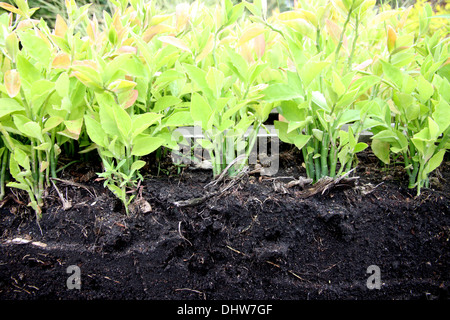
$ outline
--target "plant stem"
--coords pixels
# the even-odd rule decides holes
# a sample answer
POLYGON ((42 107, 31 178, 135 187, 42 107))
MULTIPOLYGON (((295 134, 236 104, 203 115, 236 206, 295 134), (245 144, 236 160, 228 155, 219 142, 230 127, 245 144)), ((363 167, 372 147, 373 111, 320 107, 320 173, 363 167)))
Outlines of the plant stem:
POLYGON ((344 23, 342 31, 338 45, 335 52, 335 64, 337 64, 337 63, 339 52, 343 44, 343 39, 345 34, 346 28, 350 20, 353 9, 352 6, 349 10, 346 20, 344 23))
POLYGON ((305 166, 307 177, 311 178, 312 176, 310 169, 310 166, 308 164, 308 156, 306 148, 302 148, 303 159, 305 164, 305 166))
MULTIPOLYGON (((315 171, 316 181, 317 181, 322 177, 320 159, 317 157, 315 157, 314 160, 315 171)), ((315 155, 319 153, 320 148, 319 147, 319 141, 318 139, 314 139, 314 145, 315 155)))
POLYGON ((330 157, 330 167, 329 171, 330 177, 334 177, 333 178, 336 176, 337 158, 336 145, 335 141, 332 136, 331 142, 330 157))
POLYGON ((245 166, 248 159, 256 141, 258 132, 259 132, 260 125, 259 123, 255 123, 255 124, 251 133, 251 134, 248 147, 247 148, 245 155, 245 158, 242 163, 238 168, 238 172, 240 172, 244 167, 245 166))
MULTIPOLYGON (((56 127, 51 130, 51 142, 52 144, 50 149, 49 160, 50 171, 52 178, 57 178, 56 171, 57 161, 57 157, 55 151, 56 130, 56 127)), ((47 176, 47 182, 49 185, 49 181, 47 176)))
POLYGON ((359 24, 359 20, 358 15, 356 15, 355 26, 355 33, 353 42, 352 46, 352 50, 350 54, 348 59, 347 72, 351 72, 350 71, 352 65, 352 61, 355 51, 357 40, 359 35, 358 30, 359 24))
POLYGON ((316 44, 317 52, 319 53, 321 52, 320 39, 320 29, 321 28, 317 27, 316 32, 316 44))
POLYGON ((6 148, 5 149, 3 153, 1 161, 2 165, 0 176, 0 201, 3 200, 5 193, 5 185, 6 169, 8 161, 8 152, 6 148))
POLYGON ((44 190, 44 180, 45 176, 43 171, 41 170, 40 166, 43 162, 42 151, 38 150, 37 153, 38 162, 37 165, 38 169, 37 173, 38 177, 38 184, 37 195, 36 199, 39 206, 42 206, 43 202, 42 197, 44 190))
POLYGON ((321 158, 320 156, 321 162, 321 170, 322 176, 328 176, 328 145, 329 147, 328 138, 328 133, 326 132, 324 132, 321 145, 321 158))

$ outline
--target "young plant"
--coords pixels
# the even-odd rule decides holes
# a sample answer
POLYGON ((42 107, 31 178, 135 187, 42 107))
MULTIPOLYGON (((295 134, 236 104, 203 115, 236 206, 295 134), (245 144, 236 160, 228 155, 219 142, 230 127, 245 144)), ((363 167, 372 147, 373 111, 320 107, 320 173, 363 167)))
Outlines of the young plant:
POLYGON ((18 8, 1 3, 2 7, 16 14, 15 23, 11 19, 3 20, 7 14, 2 15, 3 29, 2 40, 5 45, 2 49, 3 53, 3 81, 1 102, 3 111, 0 127, 5 145, 9 150, 11 154, 9 162, 10 172, 13 179, 8 186, 26 190, 30 198, 30 203, 39 219, 42 209, 44 192, 51 176, 56 177, 55 171, 61 144, 77 138, 81 130, 82 124, 83 109, 73 105, 73 94, 69 97, 69 90, 74 88, 76 84, 70 82, 68 77, 55 63, 57 49, 49 38, 50 31, 43 21, 38 22, 29 19, 36 9, 30 9, 26 1, 16 1, 18 8), (19 40, 22 46, 19 50, 19 40))
POLYGON ((272 108, 272 104, 255 101, 261 88, 257 88, 247 97, 238 96, 234 90, 225 86, 226 82, 231 83, 230 79, 226 79, 223 72, 213 67, 209 68, 207 72, 192 65, 185 65, 188 76, 200 87, 201 94, 193 91, 190 108, 191 116, 195 124, 202 128, 204 138, 197 140, 204 149, 209 153, 213 169, 213 176, 216 177, 226 169, 229 176, 234 176, 241 172, 246 163, 255 143, 259 129, 268 116, 272 108), (250 129, 248 139, 245 133, 250 129))
POLYGON ((261 91, 267 86, 260 82, 261 73, 270 71, 269 65, 261 60, 244 59, 239 50, 247 56, 255 54, 247 47, 247 42, 266 31, 257 24, 246 28, 239 37, 238 46, 234 48, 224 39, 232 36, 230 30, 243 13, 244 8, 243 3, 233 6, 231 1, 225 1, 223 6, 218 12, 218 18, 214 28, 215 32, 206 45, 197 57, 196 61, 199 66, 191 64, 183 64, 187 74, 192 83, 192 91, 190 109, 190 114, 195 125, 201 127, 204 138, 197 140, 203 149, 207 150, 211 160, 214 178, 225 171, 230 176, 234 176, 240 173, 247 164, 249 156, 254 147, 259 130, 273 108, 273 104, 262 100, 261 91))
POLYGON ((409 177, 409 188, 416 188, 418 196, 422 188, 429 186, 429 174, 442 163, 446 151, 450 146, 449 140, 450 110, 450 86, 448 68, 448 41, 439 41, 439 37, 433 36, 419 41, 416 45, 417 54, 412 65, 405 71, 386 61, 381 60, 383 75, 386 79, 386 96, 389 100, 384 116, 378 117, 379 125, 373 127, 374 137, 373 135, 372 151, 385 163, 390 163, 390 153, 403 155, 405 169, 409 177), (412 71, 420 66, 420 74, 412 71))
POLYGON ((151 153, 165 143, 165 139, 157 136, 158 132, 155 125, 152 130, 148 128, 158 123, 162 115, 154 113, 147 113, 130 115, 128 112, 115 102, 113 98, 107 93, 102 94, 97 94, 98 108, 97 112, 93 114, 89 114, 85 116, 86 129, 89 136, 96 145, 104 166, 104 172, 97 175, 106 178, 105 184, 123 203, 128 215, 128 206, 134 195, 128 197, 127 188, 131 188, 136 187, 138 180, 143 178, 138 172, 146 163, 138 158, 151 153))
POLYGON ((355 154, 367 148, 368 144, 358 141, 368 114, 373 105, 367 93, 379 80, 375 77, 366 76, 360 77, 353 68, 353 61, 357 54, 358 28, 361 18, 372 6, 364 5, 362 1, 345 1, 339 8, 346 16, 340 35, 335 34, 335 30, 329 28, 330 22, 326 18, 327 10, 324 6, 317 8, 316 13, 304 9, 280 14, 274 22, 265 22, 267 26, 278 33, 288 52, 285 82, 271 84, 264 92, 266 101, 279 103, 278 110, 285 120, 274 122, 282 141, 294 144, 297 148, 302 150, 307 176, 315 181, 327 176, 333 177, 346 173, 354 167, 355 154), (355 21, 354 40, 347 59, 341 54, 345 32, 353 18, 355 21))
POLYGON ((169 18, 156 18, 151 7, 143 7, 143 1, 131 1, 131 7, 128 1, 121 1, 114 4, 116 10, 112 18, 106 12, 104 18, 106 23, 101 30, 96 20, 89 21, 89 39, 97 45, 87 52, 86 59, 76 62, 73 73, 88 89, 92 96, 88 111, 84 118, 87 133, 97 149, 103 164, 104 171, 97 174, 105 179, 105 184, 123 203, 128 215, 129 205, 135 196, 134 191, 142 177, 139 171, 145 164, 141 157, 149 154, 163 146, 171 148, 176 146, 171 135, 172 130, 181 123, 187 121, 179 116, 185 114, 185 109, 176 107, 183 101, 178 97, 184 93, 185 74, 172 69, 179 58, 183 62, 184 48, 178 38, 166 36, 155 37, 165 28, 156 30, 153 28, 169 18), (144 30, 141 26, 150 23, 150 24, 144 30))

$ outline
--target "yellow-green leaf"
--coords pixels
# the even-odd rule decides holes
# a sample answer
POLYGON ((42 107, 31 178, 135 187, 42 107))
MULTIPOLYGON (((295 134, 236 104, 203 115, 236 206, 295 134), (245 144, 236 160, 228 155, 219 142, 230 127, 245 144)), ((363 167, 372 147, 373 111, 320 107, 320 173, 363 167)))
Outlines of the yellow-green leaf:
POLYGON ((242 34, 238 42, 239 47, 240 46, 254 38, 259 35, 265 32, 265 28, 261 25, 260 24, 256 24, 245 30, 242 34))
POLYGON ((172 45, 182 50, 187 52, 192 53, 188 46, 181 40, 173 36, 162 36, 158 38, 161 42, 172 45))
POLYGON ((8 95, 12 98, 16 96, 19 92, 20 91, 21 83, 19 74, 16 69, 12 69, 5 72, 4 79, 5 88, 6 88, 8 95))

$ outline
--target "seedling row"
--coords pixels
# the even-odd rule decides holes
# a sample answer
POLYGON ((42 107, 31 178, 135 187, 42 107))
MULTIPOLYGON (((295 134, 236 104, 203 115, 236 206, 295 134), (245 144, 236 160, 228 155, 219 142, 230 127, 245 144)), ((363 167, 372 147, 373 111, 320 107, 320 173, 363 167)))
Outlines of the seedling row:
POLYGON ((195 142, 209 154, 213 179, 224 172, 231 177, 239 175, 246 167, 260 130, 269 131, 265 124, 272 110, 277 110, 281 117, 274 122, 277 138, 298 148, 308 177, 316 182, 325 177, 340 177, 357 166, 357 154, 369 147, 383 164, 398 163, 403 164, 409 180, 409 187, 419 191, 429 185, 429 175, 440 166, 449 147, 450 106, 450 76, 448 7, 436 13, 431 6, 420 1, 407 8, 392 8, 386 5, 377 5, 375 0, 298 1, 289 12, 268 11, 266 0, 234 2, 225 0, 215 7, 206 7, 201 1, 176 6, 175 12, 162 12, 150 0, 110 0, 113 13, 91 14, 88 5, 79 7, 74 0, 65 0, 65 17, 58 14, 53 28, 45 21, 32 18, 38 8, 30 8, 26 0, 16 0, 14 5, 1 2, 0 7, 8 12, 0 14, 0 63, 1 67, 0 100, 0 121, 1 197, 5 196, 5 186, 25 191, 37 217, 41 217, 46 191, 63 167, 58 160, 63 155, 71 158, 100 159, 103 171, 97 173, 104 183, 123 203, 126 209, 135 198, 138 184, 143 178, 144 157, 155 152, 178 151, 187 140, 176 130, 188 126, 201 128, 202 137, 195 142), (371 132, 371 143, 359 139, 362 132, 371 132))

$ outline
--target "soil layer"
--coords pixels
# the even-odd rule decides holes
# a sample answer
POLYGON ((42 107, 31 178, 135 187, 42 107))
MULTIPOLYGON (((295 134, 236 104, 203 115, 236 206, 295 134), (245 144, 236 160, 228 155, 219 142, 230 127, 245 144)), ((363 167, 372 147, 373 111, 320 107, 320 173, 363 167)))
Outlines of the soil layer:
MULTIPOLYGON (((218 300, 245 299, 268 300, 402 299, 448 299, 450 280, 449 240, 450 236, 449 193, 449 162, 445 163, 432 177, 431 189, 424 189, 419 197, 415 197, 415 190, 407 189, 405 173, 396 167, 382 169, 372 153, 361 153, 357 170, 351 174, 359 179, 334 185, 324 192, 312 193, 310 187, 290 182, 304 174, 296 152, 285 150, 281 155, 281 169, 275 177, 262 177, 257 173, 247 174, 235 181, 226 180, 208 187, 212 172, 185 168, 178 173, 159 167, 159 176, 148 174, 142 185, 140 196, 149 213, 136 212, 127 217, 121 205, 92 173, 99 168, 82 165, 66 170, 49 190, 42 219, 37 223, 20 193, 9 191, 0 211, 0 300, 52 299, 84 300, 89 299, 197 299, 218 300), (81 289, 68 289, 72 273, 66 273, 71 264, 80 267, 81 289), (370 289, 367 285, 369 277, 368 268, 374 265, 380 270, 380 289, 370 289), (63 207, 56 189, 71 203, 63 207), (200 198, 189 206, 180 205, 184 200, 200 198)), ((156 166, 152 165, 147 172, 155 174, 156 166)))

